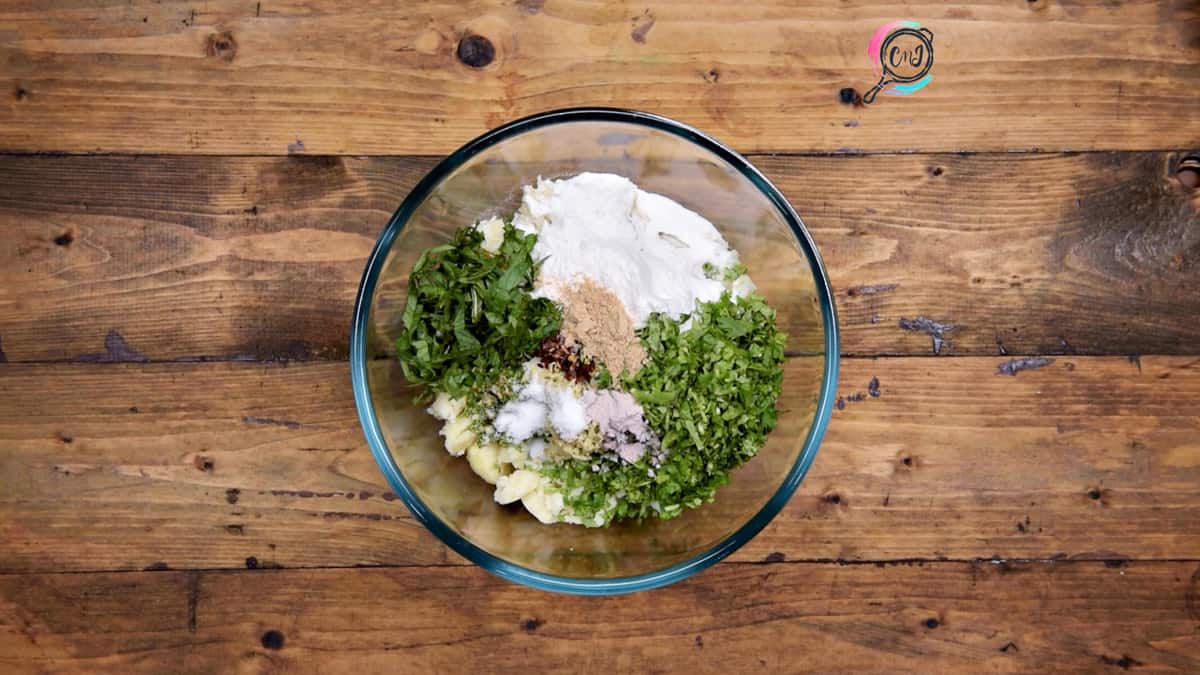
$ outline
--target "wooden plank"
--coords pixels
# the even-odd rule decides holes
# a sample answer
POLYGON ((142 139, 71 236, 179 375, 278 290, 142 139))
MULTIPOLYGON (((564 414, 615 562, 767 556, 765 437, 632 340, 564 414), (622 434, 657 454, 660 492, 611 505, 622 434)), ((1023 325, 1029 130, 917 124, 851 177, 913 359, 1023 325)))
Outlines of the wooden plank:
MULTIPOLYGON (((345 359, 353 296, 372 243, 393 209, 434 160, 425 158, 347 158, 9 157, 0 158, 0 329, 0 347, 10 362, 56 360, 345 359)), ((958 328, 947 334, 943 354, 1048 353, 1195 353, 1200 341, 1200 296, 1193 292, 1200 281, 1200 194, 1187 191, 1168 175, 1178 156, 1171 153, 1103 153, 1076 155, 968 155, 753 158, 791 199, 818 242, 837 292, 844 354, 929 354, 932 340, 925 332, 901 330, 899 321, 923 316, 958 328)))
POLYGON ((22 569, 115 568, 244 566, 253 557, 264 566, 304 564, 441 563, 447 558, 444 548, 386 490, 357 423, 346 364, 319 364, 303 367, 180 364, 171 366, 90 366, 4 367, 0 374, 4 414, 0 476, 4 476, 3 510, 14 516, 3 527, 11 564, 22 569), (54 524, 68 501, 80 507, 72 525, 54 524), (47 394, 47 399, 29 395, 31 386, 47 394), (281 531, 274 525, 281 520, 292 524, 281 531))
POLYGON ((712 3, 688 0, 602 6, 577 0, 425 3, 415 7, 376 2, 367 10, 332 0, 169 2, 57 2, 5 4, 0 10, 0 61, 8 100, 0 109, 0 148, 23 152, 443 154, 492 126, 541 110, 598 103, 663 113, 704 129, 744 151, 1168 149, 1200 143, 1200 119, 1190 114, 1200 103, 1200 18, 1192 5, 1169 0, 1092 4, 992 0, 964 6, 886 2, 834 7, 825 2, 712 3), (842 88, 869 89, 877 80, 866 51, 875 30, 898 19, 916 19, 935 33, 933 83, 913 97, 882 97, 874 106, 858 108, 839 102, 842 88), (464 37, 481 46, 474 58, 458 56, 464 37))
POLYGON ((346 358, 354 293, 375 238, 404 195, 432 165, 431 160, 363 161, 346 158, 253 159, 105 158, 8 158, 2 160, 0 224, 8 234, 0 248, 0 338, 9 361, 77 359, 81 353, 122 359, 277 358, 346 358), (128 351, 106 349, 105 337, 111 330, 128 351))
MULTIPOLYGON (((388 492, 359 431, 344 363, 273 364, 64 364, 0 365, 0 572, 323 566, 464 564, 427 533, 388 492)), ((840 393, 843 399, 813 469, 782 515, 732 559, 880 561, 902 559, 1200 559, 1200 359, 1144 356, 1137 365, 1124 358, 1068 357, 1009 376, 996 373, 1004 358, 893 358, 844 360, 840 393), (878 378, 879 398, 867 395, 871 378, 878 378)), ((792 360, 789 373, 806 373, 792 360)))
POLYGON ((672 587, 620 598, 582 598, 539 593, 498 580, 477 568, 207 572, 0 576, 0 662, 7 672, 45 671, 200 672, 305 670, 319 672, 453 672, 470 662, 489 672, 526 672, 534 666, 553 672, 674 672, 823 671, 1118 672, 1125 669, 1191 673, 1200 667, 1199 609, 1200 571, 1194 562, 1134 563, 1113 568, 1098 562, 997 565, 981 562, 874 567, 819 564, 721 565, 672 587))

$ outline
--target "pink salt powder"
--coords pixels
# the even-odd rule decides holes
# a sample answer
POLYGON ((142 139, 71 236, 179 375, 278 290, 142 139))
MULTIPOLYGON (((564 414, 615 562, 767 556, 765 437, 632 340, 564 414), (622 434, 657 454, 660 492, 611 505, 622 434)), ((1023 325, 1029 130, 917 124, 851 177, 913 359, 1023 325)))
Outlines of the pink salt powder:
POLYGON ((648 426, 641 407, 631 395, 625 392, 610 390, 597 390, 587 389, 581 399, 589 418, 597 424, 602 435, 604 447, 614 451, 625 461, 632 463, 641 458, 649 447, 657 447, 658 440, 654 433, 648 426))

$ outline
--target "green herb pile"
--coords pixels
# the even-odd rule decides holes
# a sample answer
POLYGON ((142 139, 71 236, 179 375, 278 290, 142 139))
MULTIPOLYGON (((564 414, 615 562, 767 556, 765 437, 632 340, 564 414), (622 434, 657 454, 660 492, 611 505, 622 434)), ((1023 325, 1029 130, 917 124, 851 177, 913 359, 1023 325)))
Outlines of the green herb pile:
POLYGON ((454 397, 475 396, 503 377, 518 374, 522 363, 534 353, 541 340, 558 332, 562 315, 551 300, 530 297, 539 266, 530 256, 537 236, 523 234, 506 223, 503 241, 497 254, 488 253, 480 246, 483 236, 476 228, 461 228, 451 242, 425 250, 414 266, 409 281, 407 302, 403 316, 403 331, 396 344, 400 365, 408 382, 426 385, 421 397, 427 400, 440 391, 454 397))
POLYGON ((716 489, 728 482, 729 471, 755 455, 776 422, 775 402, 781 391, 785 336, 775 325, 775 312, 760 295, 752 295, 734 300, 727 293, 718 301, 700 305, 689 330, 681 331, 679 322, 655 314, 639 333, 649 358, 637 375, 623 383, 642 406, 648 423, 660 436, 666 453, 657 469, 651 452, 632 465, 608 456, 597 463, 575 462, 545 468, 548 475, 562 486, 567 505, 585 521, 657 516, 668 519, 713 499, 716 489), (618 496, 614 506, 609 497, 618 496))

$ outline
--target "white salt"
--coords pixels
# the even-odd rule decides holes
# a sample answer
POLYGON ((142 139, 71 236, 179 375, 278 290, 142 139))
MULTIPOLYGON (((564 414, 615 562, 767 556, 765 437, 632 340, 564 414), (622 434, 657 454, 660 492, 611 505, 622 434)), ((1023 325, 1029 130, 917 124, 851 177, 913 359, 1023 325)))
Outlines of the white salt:
POLYGON ((537 433, 546 429, 547 425, 563 439, 569 441, 575 438, 587 428, 589 421, 583 404, 575 395, 571 387, 546 382, 539 376, 535 367, 527 368, 528 380, 516 393, 515 397, 500 408, 493 423, 497 432, 516 443, 525 442, 537 433))
POLYGON ((521 442, 527 440, 535 433, 543 429, 546 421, 546 408, 543 401, 527 400, 515 400, 507 403, 502 407, 495 418, 494 427, 498 432, 514 442, 521 442))
POLYGON ((534 438, 529 440, 526 446, 526 450, 530 458, 539 461, 544 461, 546 457, 545 451, 548 445, 544 439, 534 438))
POLYGON ((546 398, 549 409, 549 420, 552 426, 559 436, 568 441, 574 439, 587 428, 589 420, 582 402, 574 396, 573 392, 565 388, 550 390, 546 398))

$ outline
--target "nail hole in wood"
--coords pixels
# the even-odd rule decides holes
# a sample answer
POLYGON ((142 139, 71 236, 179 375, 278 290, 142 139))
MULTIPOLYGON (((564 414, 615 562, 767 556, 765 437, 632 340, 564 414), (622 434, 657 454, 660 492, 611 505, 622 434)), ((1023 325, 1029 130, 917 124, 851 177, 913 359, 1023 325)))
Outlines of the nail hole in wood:
POLYGON ((285 638, 283 634, 276 630, 269 630, 264 633, 261 638, 262 647, 273 650, 280 650, 284 646, 285 638))

